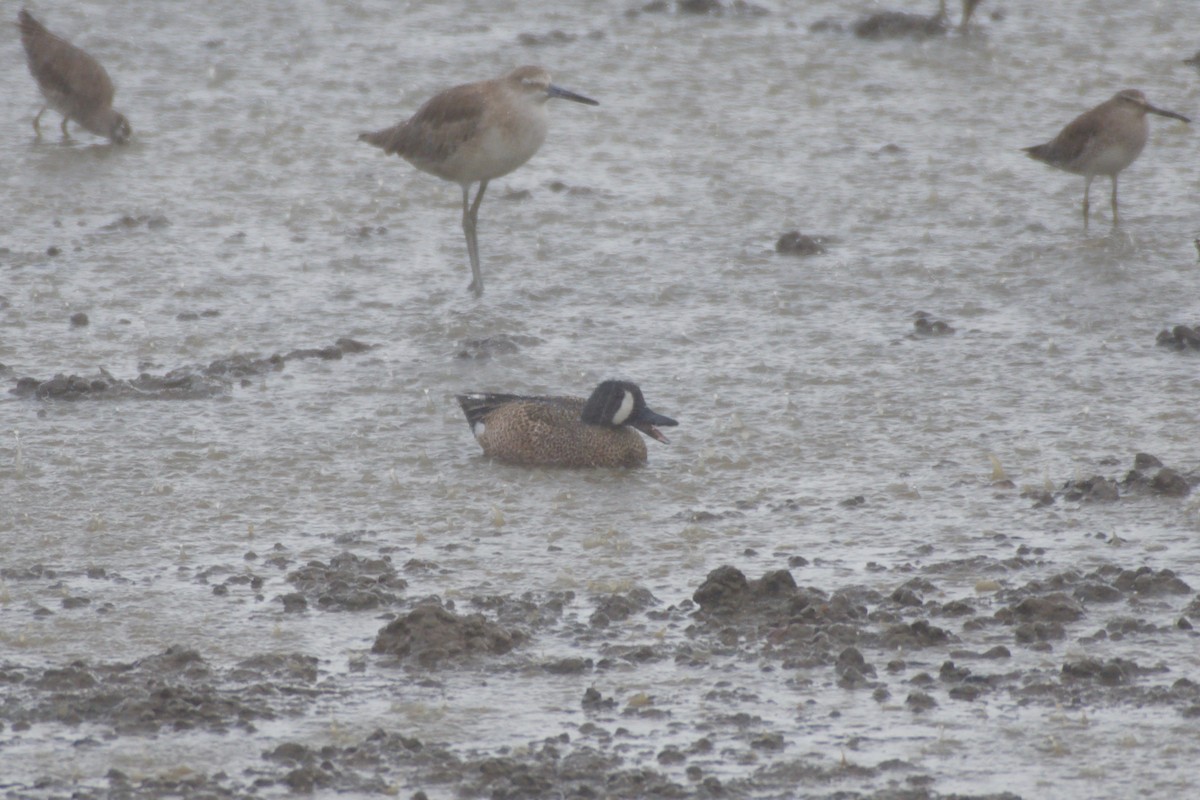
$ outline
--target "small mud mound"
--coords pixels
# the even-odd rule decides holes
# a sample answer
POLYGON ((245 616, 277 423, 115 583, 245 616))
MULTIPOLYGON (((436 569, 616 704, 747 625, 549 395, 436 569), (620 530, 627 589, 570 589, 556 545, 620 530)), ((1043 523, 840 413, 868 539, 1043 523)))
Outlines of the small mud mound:
POLYGON ((827 251, 824 245, 828 242, 825 237, 815 237, 803 234, 798 231, 791 231, 781 235, 774 246, 777 253, 796 256, 807 256, 823 254, 827 251))
POLYGON ((440 605, 429 602, 418 606, 411 612, 392 621, 379 632, 372 648, 373 653, 391 655, 403 660, 412 660, 424 668, 442 667, 444 661, 459 662, 483 656, 506 654, 527 639, 527 635, 517 630, 509 630, 484 618, 481 614, 460 616, 440 605))
MULTIPOLYGON (((675 6, 678 13, 682 15, 714 16, 719 17, 728 14, 735 17, 756 17, 768 15, 770 11, 764 7, 742 0, 733 0, 726 2, 719 0, 676 0, 675 6)), ((639 8, 628 9, 625 13, 629 17, 634 17, 642 13, 664 13, 669 11, 672 4, 666 0, 651 0, 639 8)))
POLYGON ((935 319, 929 313, 922 311, 914 312, 914 336, 942 336, 951 335, 956 332, 954 328, 944 321, 935 319))
POLYGON ((1178 351, 1191 350, 1200 350, 1200 331, 1197 330, 1200 326, 1181 325, 1174 326, 1171 330, 1163 330, 1156 336, 1156 344, 1178 351))
POLYGON ((564 608, 575 599, 574 591, 550 592, 543 595, 527 592, 516 598, 500 595, 478 595, 469 599, 469 604, 472 608, 488 612, 500 624, 508 627, 517 626, 529 629, 542 629, 558 623, 562 618, 564 608))
POLYGON ((373 558, 362 558, 350 552, 344 552, 331 558, 328 564, 315 560, 287 575, 287 581, 296 586, 299 596, 289 595, 282 597, 286 611, 302 610, 310 601, 322 610, 339 611, 359 611, 397 605, 403 600, 398 593, 406 589, 408 581, 399 577, 389 557, 373 558))
POLYGON ((526 348, 541 344, 543 340, 533 336, 500 334, 491 337, 463 340, 460 344, 456 357, 460 359, 487 360, 498 356, 515 354, 526 348))
POLYGON ((658 600, 646 589, 638 587, 626 593, 612 594, 601 597, 595 598, 596 609, 589 618, 589 624, 594 628, 604 628, 613 623, 623 621, 644 610, 658 604, 658 600))
POLYGON ((183 731, 198 728, 222 733, 231 729, 254 730, 253 721, 275 719, 280 713, 302 713, 318 692, 313 686, 317 678, 317 659, 303 655, 263 656, 251 658, 226 671, 213 670, 195 650, 173 647, 162 653, 130 663, 92 664, 79 660, 61 668, 25 669, 9 664, 0 669, 5 689, 0 700, 0 719, 17 729, 39 722, 106 725, 119 734, 155 734, 163 730, 183 731))
POLYGON ((1065 482, 1060 490, 1053 494, 1040 491, 1024 492, 1022 497, 1036 496, 1036 506, 1041 507, 1053 504, 1057 498, 1072 502, 1114 502, 1129 496, 1185 497, 1200 481, 1200 475, 1195 472, 1184 473, 1166 466, 1156 457, 1146 453, 1139 453, 1135 456, 1133 468, 1120 480, 1099 475, 1084 479, 1065 482))
POLYGON ((204 367, 188 367, 172 370, 160 376, 144 371, 135 379, 118 379, 101 367, 93 377, 60 374, 46 380, 26 376, 18 379, 10 392, 20 397, 32 397, 40 400, 125 399, 206 399, 226 393, 238 380, 244 384, 252 377, 282 370, 289 360, 316 358, 328 360, 340 359, 346 354, 363 352, 374 347, 348 338, 341 338, 334 344, 324 348, 295 349, 285 354, 278 353, 268 357, 240 354, 216 360, 204 367))

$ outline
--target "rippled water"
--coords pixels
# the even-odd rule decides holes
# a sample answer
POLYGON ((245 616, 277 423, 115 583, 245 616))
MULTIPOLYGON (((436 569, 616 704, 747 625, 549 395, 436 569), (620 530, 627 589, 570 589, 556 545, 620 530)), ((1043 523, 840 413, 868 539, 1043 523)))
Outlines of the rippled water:
MULTIPOLYGON (((1096 182, 1090 229, 1078 215, 1083 180, 1029 161, 1018 148, 1050 139, 1073 116, 1129 86, 1170 110, 1200 115, 1200 73, 1179 63, 1200 45, 1190 2, 985 0, 971 36, 878 43, 808 27, 822 18, 846 24, 879 6, 847 0, 793 4, 760 0, 768 15, 626 14, 632 3, 217 3, 79 3, 31 10, 107 64, 136 138, 118 149, 80 132, 64 146, 51 113, 37 142, 28 124, 39 104, 14 31, 4 37, 0 136, 0 378, 158 374, 247 352, 266 356, 350 337, 377 347, 339 360, 299 359, 199 400, 46 401, 0 394, 0 560, 13 571, 46 564, 64 578, 0 581, 0 659, 29 668, 136 659, 181 644, 220 666, 263 651, 313 654, 341 688, 302 715, 260 724, 258 735, 119 737, 63 759, 79 729, 0 730, 0 759, 10 784, 100 779, 108 770, 234 772, 280 740, 347 741, 384 726, 471 752, 516 745, 577 726, 581 691, 654 695, 673 720, 622 720, 641 743, 626 759, 660 769, 653 755, 707 715, 714 674, 687 672, 669 661, 587 677, 477 668, 438 672, 439 688, 423 688, 364 655, 383 621, 374 612, 285 614, 275 598, 291 590, 282 574, 265 569, 264 602, 217 597, 199 573, 248 570, 278 542, 299 561, 329 559, 343 550, 436 562, 438 569, 409 575, 408 598, 574 590, 569 617, 587 620, 590 595, 644 586, 665 605, 686 601, 710 569, 731 563, 753 578, 803 555, 799 584, 891 590, 911 571, 962 560, 933 579, 945 597, 974 596, 973 558, 1006 559, 1021 545, 1042 550, 1016 584, 1103 565, 1167 567, 1200 584, 1197 501, 1153 497, 1037 508, 1019 492, 1098 474, 1120 478, 1142 450, 1183 471, 1196 469, 1196 358, 1155 346, 1159 329, 1200 322, 1196 136, 1187 125, 1152 117, 1150 145, 1122 179, 1122 227, 1110 228, 1106 180, 1096 182), (547 144, 526 167, 493 183, 479 219, 486 296, 472 298, 456 189, 354 140, 358 132, 394 124, 440 88, 500 74, 521 63, 538 63, 600 107, 555 104, 547 144), (483 461, 452 395, 463 390, 585 393, 609 375, 637 380, 654 408, 681 421, 640 472, 522 471, 483 461), (829 238, 828 254, 800 259, 773 252, 779 234, 795 229, 829 238), (517 353, 460 359, 470 340, 514 336, 517 353), (953 325, 954 336, 916 337, 916 311, 953 325), (556 32, 571 41, 522 46, 518 35, 556 32), (1018 489, 995 489, 993 457, 1018 489), (92 605, 66 611, 58 599, 81 593, 92 605)), ((935 777, 937 792, 1014 791, 1030 797, 1184 796, 1197 790, 1195 726, 1175 713, 1124 706, 1057 710, 1001 698, 914 715, 837 688, 823 672, 804 688, 733 657, 719 676, 758 692, 741 706, 819 762, 908 760, 935 777)), ((1180 635, 1086 645, 1069 638, 1049 653, 1014 647, 1008 670, 1054 665, 1074 651, 1168 666, 1164 683, 1198 674, 1195 639, 1180 635)), ((612 642, 678 641, 682 631, 645 621, 611 629, 612 642)), ((567 637, 541 636, 531 646, 544 657, 583 655, 567 637)), ((1184 602, 1170 600, 1135 611, 1169 626, 1184 602)), ((733 760, 710 767, 726 779, 752 769, 733 760)))

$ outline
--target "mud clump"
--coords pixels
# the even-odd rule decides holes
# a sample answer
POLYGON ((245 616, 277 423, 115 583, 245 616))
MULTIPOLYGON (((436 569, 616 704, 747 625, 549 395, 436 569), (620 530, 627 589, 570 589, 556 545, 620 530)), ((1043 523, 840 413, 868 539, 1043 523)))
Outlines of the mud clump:
POLYGON ((120 379, 100 367, 96 377, 60 374, 45 380, 27 376, 17 379, 10 393, 20 397, 31 397, 41 400, 126 399, 204 399, 227 393, 235 382, 246 383, 249 378, 282 370, 288 361, 311 358, 330 360, 341 359, 344 354, 364 352, 373 346, 347 338, 340 338, 332 345, 322 348, 295 349, 285 354, 277 353, 267 357, 239 354, 213 361, 203 367, 183 367, 158 376, 144 371, 135 379, 120 379))
POLYGON ((421 666, 429 668, 441 666, 446 661, 458 662, 484 656, 505 655, 528 638, 522 631, 508 629, 489 621, 480 614, 460 616, 435 603, 423 603, 409 613, 392 621, 379 632, 372 647, 372 653, 391 655, 403 660, 412 660, 421 666))
POLYGON ((826 240, 822 237, 815 237, 803 234, 798 231, 791 231, 781 235, 775 246, 776 253, 795 256, 809 256, 822 254, 826 252, 825 244, 826 240))
POLYGON ((1200 331, 1197 330, 1200 326, 1191 326, 1179 324, 1175 326, 1170 330, 1161 330, 1156 338, 1156 343, 1161 346, 1178 351, 1191 350, 1200 350, 1200 331))
MULTIPOLYGON (((1072 502, 1115 502, 1127 496, 1143 495, 1173 497, 1185 497, 1200 481, 1200 475, 1194 473, 1184 473, 1169 467, 1165 467, 1157 457, 1146 453, 1139 453, 1135 456, 1133 468, 1120 480, 1099 475, 1076 481, 1067 481, 1057 496, 1072 502)), ((1048 501, 1040 501, 1038 505, 1049 505, 1054 501, 1052 496, 1048 501)))
POLYGON ((525 348, 540 344, 543 340, 533 336, 521 335, 498 334, 496 336, 463 340, 456 355, 457 359, 488 360, 498 356, 515 354, 525 348))
MULTIPOLYGON (((350 552, 343 552, 326 563, 314 560, 287 575, 287 581, 296 587, 300 596, 306 603, 312 601, 319 609, 334 611, 359 611, 400 604, 402 599, 398 593, 406 589, 407 581, 399 576, 388 557, 372 559, 362 558, 350 552)), ((287 611, 302 610, 304 606, 300 605, 293 594, 281 598, 287 611)))
POLYGON ((500 624, 507 627, 519 626, 526 629, 542 629, 555 624, 561 620, 565 606, 575 599, 574 591, 541 593, 527 592, 516 598, 500 595, 473 596, 468 603, 471 607, 482 612, 486 611, 500 624))
POLYGON ((934 319, 929 313, 922 311, 918 311, 913 315, 915 318, 913 324, 914 330, 914 334, 920 336, 940 336, 951 335, 956 332, 954 328, 944 321, 934 319))
POLYGON ((658 603, 657 599, 647 590, 643 588, 636 588, 627 593, 621 594, 613 594, 597 599, 597 607, 589 619, 590 625, 595 628, 604 628, 615 622, 620 622, 658 603))
POLYGON ((119 734, 152 735, 164 730, 184 731, 197 728, 221 733, 235 728, 253 732, 255 720, 274 719, 286 707, 297 713, 307 702, 299 699, 318 693, 312 688, 317 676, 316 658, 299 655, 261 656, 243 661, 231 670, 214 670, 196 651, 174 646, 162 653, 130 663, 91 664, 80 660, 54 669, 3 670, 7 687, 0 702, 0 719, 18 727, 40 722, 55 722, 70 725, 90 724, 107 726, 119 734))

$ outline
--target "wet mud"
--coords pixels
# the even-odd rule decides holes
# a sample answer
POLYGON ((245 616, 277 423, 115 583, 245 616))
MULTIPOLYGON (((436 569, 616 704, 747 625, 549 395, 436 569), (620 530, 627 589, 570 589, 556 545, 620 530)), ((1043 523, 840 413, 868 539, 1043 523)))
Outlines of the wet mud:
MULTIPOLYGON (((1158 496, 1170 498, 1181 498, 1189 495, 1194 487, 1200 483, 1200 474, 1194 471, 1185 473, 1164 465, 1157 457, 1146 453, 1138 453, 1134 458, 1133 466, 1122 477, 1099 475, 1065 481, 1058 490, 1028 489, 1022 492, 1022 496, 1034 498, 1036 506, 1049 506, 1060 500, 1071 502, 1115 502, 1123 499, 1144 496, 1158 496)), ((1114 458, 1108 461, 1113 465, 1118 464, 1114 458)))
MULTIPOLYGON (((174 369, 160 375, 149 372, 150 366, 133 379, 118 378, 102 367, 92 377, 58 374, 48 379, 25 376, 17 378, 9 392, 19 397, 43 400, 75 400, 94 399, 117 400, 141 399, 158 400, 183 399, 202 399, 225 394, 236 384, 246 386, 252 378, 283 370, 289 361, 307 359, 338 360, 346 355, 364 352, 374 346, 344 337, 323 348, 299 348, 265 357, 251 354, 238 354, 215 360, 204 366, 191 366, 174 369)), ((86 315, 82 315, 83 321, 78 324, 72 316, 72 325, 88 325, 86 315)), ((216 316, 210 311, 196 313, 197 320, 200 316, 216 316)))
MULTIPOLYGON (((300 563, 282 546, 246 558, 251 570, 215 566, 198 570, 192 579, 214 586, 214 603, 238 590, 265 602, 262 580, 278 574, 295 591, 271 595, 280 614, 381 616, 386 620, 349 673, 332 672, 316 653, 264 654, 218 669, 200 652, 178 646, 128 662, 36 665, 9 658, 0 663, 0 720, 11 748, 38 725, 80 730, 79 748, 115 737, 168 737, 198 730, 221 736, 244 736, 261 756, 251 767, 210 774, 138 775, 112 768, 99 784, 58 781, 0 786, 0 796, 153 797, 168 795, 256 798, 284 791, 505 798, 706 797, 1017 798, 1017 794, 941 794, 931 773, 902 759, 859 764, 851 752, 838 764, 806 752, 806 730, 825 725, 824 713, 803 700, 831 687, 863 697, 883 714, 931 715, 945 708, 994 700, 1049 709, 1146 708, 1184 720, 1200 717, 1200 684, 1147 655, 1146 643, 1195 638, 1200 602, 1193 587, 1170 570, 1114 563, 1026 579, 1021 575, 1045 568, 1038 549, 1017 545, 1008 557, 938 561, 886 570, 870 585, 818 586, 805 581, 806 560, 797 556, 755 578, 728 564, 696 578, 691 597, 659 598, 642 586, 582 597, 573 592, 475 594, 455 603, 435 597, 408 598, 404 576, 446 572, 436 564, 415 560, 397 568, 383 547, 372 553, 367 538, 347 533, 330 559, 300 563), (578 707, 542 739, 519 747, 464 748, 418 738, 404 729, 380 729, 349 742, 266 741, 252 737, 265 721, 310 715, 325 697, 352 692, 356 676, 376 674, 399 686, 437 686, 463 671, 480 671, 501 682, 508 673, 532 671, 579 681, 578 707), (635 689, 596 689, 608 675, 633 675, 670 664, 704 684, 705 712, 676 725, 669 742, 638 732, 638 723, 670 723, 674 699, 635 689), (785 683, 798 698, 798 712, 786 725, 741 709, 758 695, 756 674, 785 683), (1105 644, 1105 655, 1081 655, 1078 645, 1105 644), (757 666, 730 678, 729 659, 757 666), (647 626, 670 633, 648 638, 636 634, 647 626), (723 774, 725 762, 742 765, 738 776, 723 774), (970 575, 975 591, 951 590, 970 575)), ((62 599, 48 614, 104 613, 82 592, 64 591, 63 586, 86 580, 120 580, 118 575, 35 566, 0 569, 3 580, 38 585, 62 599)), ((1164 468, 1143 453, 1132 472, 1150 484, 1164 468)))
POLYGON ((791 231, 781 235, 774 246, 777 253, 796 256, 804 256, 817 255, 825 253, 826 237, 812 236, 796 231, 791 231))

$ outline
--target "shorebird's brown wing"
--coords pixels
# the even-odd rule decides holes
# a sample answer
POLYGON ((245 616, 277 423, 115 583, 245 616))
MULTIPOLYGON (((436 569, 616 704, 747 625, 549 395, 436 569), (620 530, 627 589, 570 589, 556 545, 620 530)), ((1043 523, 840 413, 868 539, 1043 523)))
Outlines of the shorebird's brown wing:
POLYGON ((42 88, 74 103, 82 102, 99 107, 111 106, 115 91, 113 83, 101 64, 86 52, 51 32, 26 12, 21 11, 18 23, 30 70, 42 88))
POLYGON ((1030 156, 1038 160, 1054 166, 1069 168, 1085 155, 1098 139, 1102 132, 1099 116, 1092 111, 1078 117, 1070 123, 1050 142, 1024 149, 1030 156))
POLYGON ((407 121, 378 132, 364 134, 359 138, 380 147, 387 153, 396 153, 407 159, 438 164, 447 159, 466 141, 474 136, 482 119, 485 107, 482 87, 477 84, 468 84, 450 89, 436 95, 428 101, 407 121))

